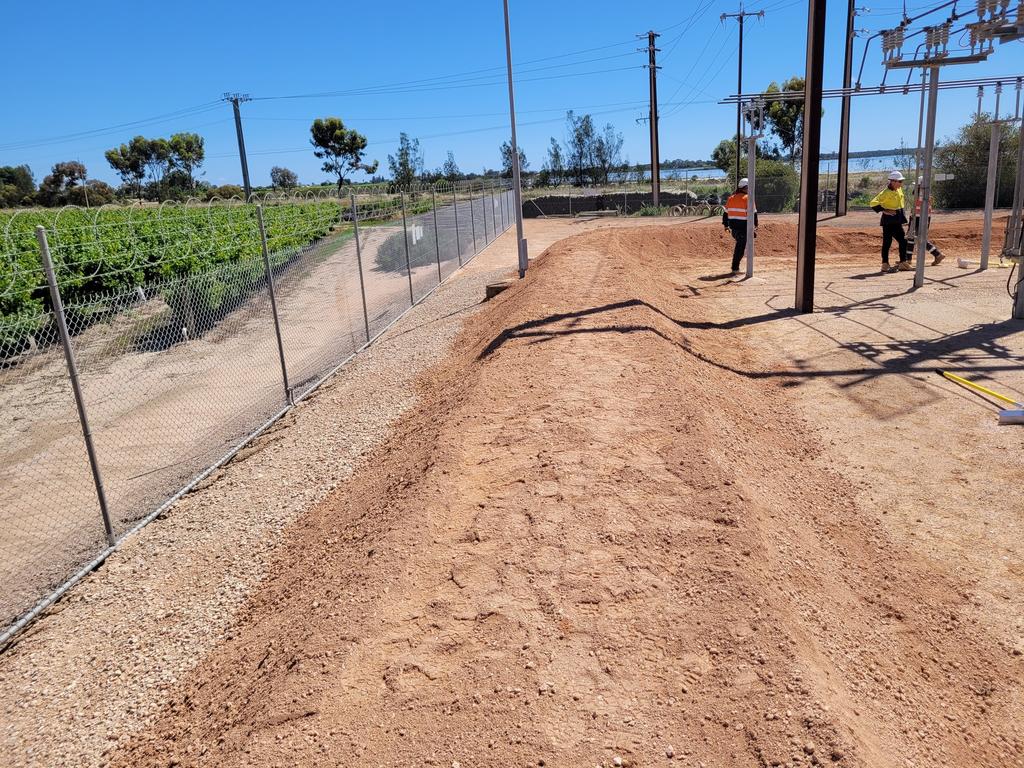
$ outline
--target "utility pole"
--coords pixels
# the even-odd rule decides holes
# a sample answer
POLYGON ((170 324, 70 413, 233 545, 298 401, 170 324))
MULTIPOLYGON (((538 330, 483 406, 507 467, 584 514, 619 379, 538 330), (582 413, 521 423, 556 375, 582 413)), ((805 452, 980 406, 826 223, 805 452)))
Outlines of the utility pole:
MULTIPOLYGON (((763 19, 765 11, 745 12, 741 1, 740 10, 736 13, 722 13, 719 21, 723 22, 728 18, 737 18, 739 25, 739 43, 738 66, 737 94, 742 94, 743 41, 744 25, 745 18, 749 16, 763 19)), ((736 175, 735 180, 737 185, 741 175, 740 165, 741 145, 741 105, 738 101, 736 119, 736 175)))
POLYGON ((514 187, 513 193, 516 215, 517 246, 519 275, 520 279, 524 278, 528 267, 528 246, 524 234, 522 213, 521 174, 519 155, 519 147, 517 141, 513 79, 508 0, 504 0, 504 16, 508 86, 510 110, 510 120, 514 187))
POLYGON ((251 96, 247 94, 233 93, 223 93, 223 100, 232 103, 233 109, 242 174, 245 202, 249 202, 251 194, 251 189, 245 148, 239 106, 240 103, 251 101, 251 96))
MULTIPOLYGON (((835 212, 837 217, 847 215, 847 202, 851 99, 849 93, 844 93, 841 105, 841 120, 836 195, 836 205, 835 212)), ((855 6, 855 0, 848 0, 848 4, 843 84, 843 89, 850 89, 852 83, 853 45, 855 37, 854 23, 857 10, 855 6)))
MULTIPOLYGON (((646 33, 648 40, 648 46, 637 50, 648 52, 649 56, 649 76, 650 102, 648 120, 650 128, 651 166, 652 190, 652 206, 659 207, 660 185, 660 174, 657 89, 656 78, 658 67, 656 63, 656 54, 660 49, 656 48, 655 41, 660 35, 652 30, 646 33)), ((640 39, 644 35, 638 35, 640 39)))

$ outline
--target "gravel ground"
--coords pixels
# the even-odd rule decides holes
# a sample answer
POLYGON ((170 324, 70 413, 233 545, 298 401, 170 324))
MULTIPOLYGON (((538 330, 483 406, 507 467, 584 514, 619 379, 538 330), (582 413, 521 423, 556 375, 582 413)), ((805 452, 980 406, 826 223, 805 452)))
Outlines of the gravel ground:
MULTIPOLYGON (((972 274, 949 263, 927 268, 927 286, 910 292, 910 274, 878 275, 878 228, 821 228, 818 313, 791 313, 794 226, 762 222, 758 277, 740 283, 719 274, 730 243, 716 221, 700 226, 611 228, 562 241, 518 284, 467 320, 450 354, 418 380, 419 401, 344 485, 295 523, 226 639, 183 679, 157 723, 117 750, 115 768, 249 768, 253 766, 611 766, 913 768, 1024 766, 1019 534, 1024 499, 1013 465, 999 460, 1020 449, 1019 428, 997 428, 991 407, 934 376, 934 366, 948 366, 1020 392, 1024 323, 1006 320, 1005 271, 972 274)), ((952 257, 978 251, 978 229, 955 223, 935 227, 935 239, 952 257)))
POLYGON ((263 576, 285 525, 319 502, 350 475, 355 462, 387 434, 389 425, 415 402, 415 377, 446 354, 464 318, 477 309, 485 284, 505 274, 513 262, 514 233, 506 233, 292 413, 238 455, 236 459, 140 533, 125 542, 103 567, 79 584, 0 657, 0 766, 93 766, 103 764, 110 749, 150 722, 176 681, 224 637, 229 636, 236 611, 263 576))

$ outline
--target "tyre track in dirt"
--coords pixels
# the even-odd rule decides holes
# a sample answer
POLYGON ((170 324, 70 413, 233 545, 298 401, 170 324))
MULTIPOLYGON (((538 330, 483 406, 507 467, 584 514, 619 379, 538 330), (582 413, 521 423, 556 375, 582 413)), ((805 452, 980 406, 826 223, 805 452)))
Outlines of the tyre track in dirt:
POLYGON ((421 404, 403 419, 393 437, 346 485, 292 528, 272 575, 251 600, 232 638, 201 664, 160 723, 114 757, 116 765, 340 765, 354 759, 381 765, 655 765, 674 759, 682 765, 1005 766, 1022 762, 1021 659, 996 643, 972 612, 956 578, 890 539, 873 510, 856 506, 856 475, 830 456, 817 429, 792 409, 794 394, 769 379, 745 378, 728 369, 755 359, 734 336, 713 333, 699 297, 682 299, 670 277, 680 256, 703 257, 710 245, 685 227, 599 230, 559 243, 515 286, 467 324, 451 358, 422 382, 421 404))

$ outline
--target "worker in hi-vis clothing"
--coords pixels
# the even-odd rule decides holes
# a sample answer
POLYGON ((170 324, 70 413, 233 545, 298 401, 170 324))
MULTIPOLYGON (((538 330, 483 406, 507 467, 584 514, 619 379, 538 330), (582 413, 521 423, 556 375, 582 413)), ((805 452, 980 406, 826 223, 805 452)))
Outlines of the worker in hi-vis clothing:
MULTIPOLYGON (((728 199, 722 217, 723 226, 730 232, 735 242, 731 266, 731 275, 738 275, 740 262, 745 253, 747 236, 748 178, 741 178, 737 190, 728 199)), ((754 225, 756 230, 758 223, 757 212, 755 207, 754 216, 754 225)))
POLYGON ((905 201, 902 185, 904 177, 898 170, 889 174, 887 187, 871 200, 870 205, 875 212, 881 213, 880 224, 882 228, 882 244, 881 253, 882 261, 881 272, 887 273, 912 270, 904 228, 908 220, 904 211, 905 201), (894 238, 899 245, 899 264, 891 267, 889 259, 891 245, 894 238))
MULTIPOLYGON (((922 187, 923 181, 923 177, 918 177, 915 189, 915 199, 914 214, 911 218, 907 230, 907 235, 908 249, 909 253, 913 253, 916 237, 917 224, 921 213, 923 192, 922 187)), ((944 256, 935 244, 930 241, 926 241, 926 250, 933 255, 932 265, 939 265, 944 258, 944 256)), ((934 207, 934 200, 930 196, 929 205, 929 215, 928 219, 930 227, 931 221, 931 213, 934 207)))

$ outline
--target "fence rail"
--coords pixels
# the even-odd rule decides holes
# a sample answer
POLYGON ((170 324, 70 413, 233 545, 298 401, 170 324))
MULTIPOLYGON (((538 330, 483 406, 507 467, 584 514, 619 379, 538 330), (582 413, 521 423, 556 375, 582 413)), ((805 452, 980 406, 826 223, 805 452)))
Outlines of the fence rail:
POLYGON ((123 538, 149 521, 287 411, 509 227, 513 219, 512 194, 506 183, 393 190, 385 187, 295 198, 274 196, 243 202, 18 212, 0 221, 0 574, 0 647, 114 549, 123 538))

